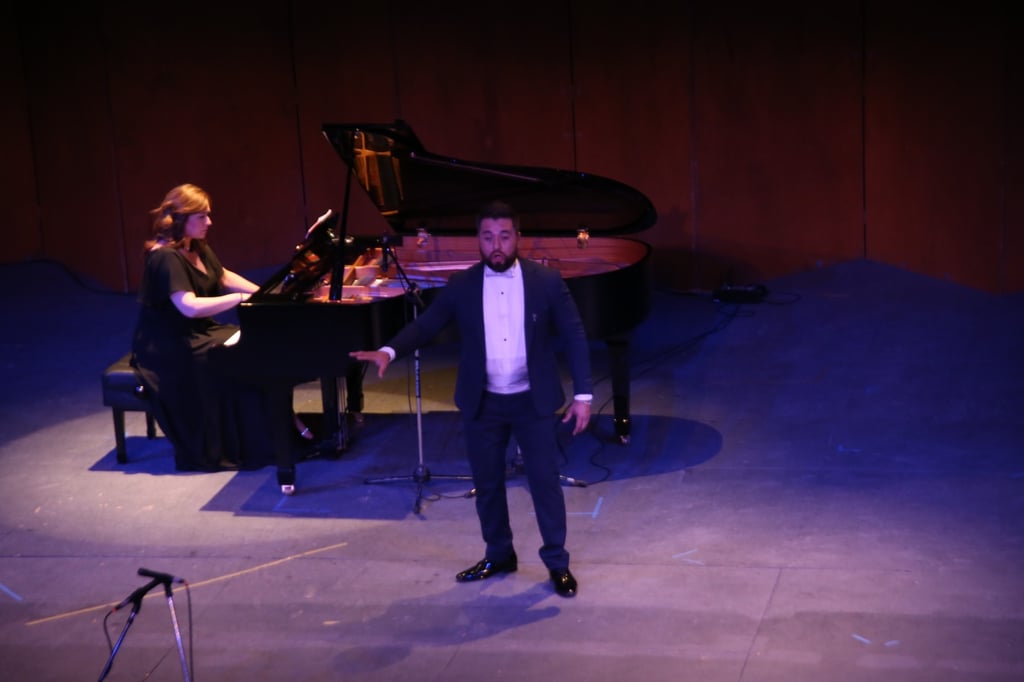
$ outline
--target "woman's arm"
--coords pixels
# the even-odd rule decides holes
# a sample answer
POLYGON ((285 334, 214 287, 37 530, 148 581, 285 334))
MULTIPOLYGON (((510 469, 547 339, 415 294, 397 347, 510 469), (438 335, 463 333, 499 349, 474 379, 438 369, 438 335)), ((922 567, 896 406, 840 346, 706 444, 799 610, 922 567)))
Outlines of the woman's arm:
POLYGON ((233 292, 219 296, 205 297, 200 297, 191 291, 178 291, 171 294, 170 299, 182 315, 190 318, 209 317, 228 310, 236 306, 250 297, 251 293, 233 292))
POLYGON ((221 286, 226 290, 231 292, 254 293, 259 289, 259 286, 241 275, 225 268, 220 281, 221 286))
POLYGON ((220 281, 221 287, 229 292, 225 295, 209 297, 198 297, 191 291, 174 292, 171 296, 171 300, 179 311, 184 315, 191 318, 212 316, 229 310, 249 298, 252 293, 258 290, 259 286, 241 275, 225 268, 220 281))

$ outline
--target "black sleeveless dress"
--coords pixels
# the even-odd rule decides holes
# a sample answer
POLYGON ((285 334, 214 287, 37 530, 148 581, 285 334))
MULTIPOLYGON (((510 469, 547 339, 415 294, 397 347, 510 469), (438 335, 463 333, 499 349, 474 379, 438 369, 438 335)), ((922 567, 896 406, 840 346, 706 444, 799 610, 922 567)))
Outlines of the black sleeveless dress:
POLYGON ((181 314, 170 299, 172 292, 191 291, 198 297, 224 295, 220 282, 224 268, 207 244, 199 243, 198 254, 206 269, 205 273, 197 269, 174 248, 162 247, 148 251, 139 295, 140 309, 132 344, 132 363, 139 372, 152 405, 155 419, 174 448, 176 468, 182 471, 213 471, 238 468, 258 468, 275 462, 275 447, 292 427, 291 388, 247 385, 220 373, 209 363, 208 352, 212 347, 223 344, 239 327, 222 323, 211 317, 190 318, 181 314))

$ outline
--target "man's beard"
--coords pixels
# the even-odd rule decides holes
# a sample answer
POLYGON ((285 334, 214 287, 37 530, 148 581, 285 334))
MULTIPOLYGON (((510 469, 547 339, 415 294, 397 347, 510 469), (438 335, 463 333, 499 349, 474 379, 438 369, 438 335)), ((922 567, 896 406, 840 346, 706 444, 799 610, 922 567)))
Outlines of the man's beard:
POLYGON ((516 261, 518 257, 518 251, 515 250, 505 258, 504 262, 496 264, 492 262, 490 256, 485 254, 481 251, 482 260, 495 272, 504 272, 510 268, 516 261))

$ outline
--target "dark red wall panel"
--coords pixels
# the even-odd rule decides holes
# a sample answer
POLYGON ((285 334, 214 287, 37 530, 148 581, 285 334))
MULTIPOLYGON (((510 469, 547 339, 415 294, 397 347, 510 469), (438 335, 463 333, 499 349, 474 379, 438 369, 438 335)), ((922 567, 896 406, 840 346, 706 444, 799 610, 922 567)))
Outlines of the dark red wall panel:
POLYGON ((860 15, 858 2, 837 3, 791 3, 758 5, 739 15, 728 6, 704 6, 694 20, 694 147, 698 194, 696 218, 697 252, 736 284, 862 256, 862 229, 860 15))
MULTIPOLYGON (((239 6, 192 3, 153 6, 116 0, 61 8, 41 2, 15 12, 16 26, 2 28, 5 166, 0 201, 8 237, 0 248, 0 262, 43 256, 119 290, 137 287, 150 210, 172 185, 190 180, 213 193, 215 226, 211 239, 228 265, 241 270, 281 265, 313 219, 327 208, 342 208, 347 169, 319 132, 324 122, 408 120, 429 150, 458 159, 578 170, 610 177, 646 192, 658 210, 657 224, 640 236, 654 246, 656 279, 673 288, 708 288, 728 279, 742 283, 863 256, 994 292, 1024 290, 1024 146, 1020 132, 1022 60, 1006 4, 989 0, 958 8, 903 9, 873 0, 765 3, 649 3, 641 11, 606 0, 529 0, 504 9, 469 0, 370 3, 266 0, 239 6)), ((351 204, 350 233, 377 234, 387 227, 357 187, 351 204)))
MULTIPOLYGON (((387 3, 319 3, 297 2, 292 7, 297 100, 299 116, 298 136, 303 162, 302 178, 306 193, 306 219, 309 224, 328 207, 340 213, 344 204, 347 168, 321 133, 323 123, 388 122, 397 117, 394 59, 394 24, 387 3)), ((386 225, 364 193, 354 183, 347 224, 349 234, 382 234, 386 225)))
POLYGON ((48 11, 44 5, 25 11, 20 35, 25 65, 27 99, 32 141, 36 189, 36 197, 12 197, 12 201, 39 202, 39 255, 63 263, 71 270, 111 286, 123 287, 127 281, 121 233, 120 204, 113 143, 114 130, 106 89, 107 67, 102 50, 101 17, 95 8, 70 5, 60 12, 48 11))
POLYGON ((656 225, 636 237, 658 245, 652 257, 656 280, 675 289, 691 289, 700 282, 691 257, 695 233, 693 225, 690 120, 691 85, 690 80, 690 12, 680 4, 665 13, 623 12, 621 2, 603 0, 578 5, 573 15, 573 68, 576 170, 603 175, 635 187, 650 198, 659 214, 656 225))
POLYGON ((868 11, 865 139, 866 175, 867 255, 872 259, 988 290, 999 290, 1000 241, 1002 234, 1005 149, 1003 32, 999 15, 984 3, 971 5, 971 12, 936 5, 925 12, 898 5, 870 2, 868 11))
POLYGON ((110 98, 131 282, 137 283, 141 272, 141 244, 149 233, 149 212, 172 186, 185 182, 197 183, 212 194, 214 223, 209 237, 225 265, 239 271, 283 260, 303 235, 305 223, 300 155, 296 139, 297 120, 291 50, 291 29, 287 3, 250 3, 244 12, 214 3, 204 6, 200 21, 192 11, 171 12, 135 2, 107 15, 104 26, 108 33, 110 98), (160 48, 154 46, 154 28, 159 26, 160 48))
MULTIPOLYGON (((317 177, 326 167, 333 186, 342 189, 344 165, 329 148, 316 149, 307 134, 315 122, 387 122, 400 118, 409 123, 429 151, 467 161, 563 166, 571 162, 571 129, 566 5, 562 3, 522 3, 496 25, 493 9, 470 0, 448 0, 439 4, 399 3, 340 14, 316 12, 317 17, 303 15, 298 27, 299 81, 303 105, 304 139, 308 187, 321 187, 317 177), (345 37, 334 53, 322 48, 324 25, 348 26, 337 34, 345 37)), ((349 233, 380 234, 389 228, 354 185, 349 233)))
POLYGON ((35 169, 24 67, 17 25, 5 23, 0 26, 0 90, 4 95, 0 100, 0 148, 3 158, 0 168, 0 220, 4 233, 0 254, 3 262, 21 261, 37 257, 41 252, 41 238, 35 182, 35 169))
POLYGON ((1005 51, 1002 118, 1005 135, 1005 146, 1002 157, 1006 175, 1001 184, 1003 211, 1000 255, 994 268, 999 271, 1002 284, 998 292, 1024 292, 1024 125, 1024 43, 1015 37, 1012 24, 1004 24, 1003 30, 1005 51))
POLYGON ((488 4, 464 0, 447 0, 429 5, 409 5, 395 20, 397 85, 400 115, 414 125, 423 143, 433 151, 461 159, 567 168, 572 166, 572 133, 567 2, 534 0, 516 4, 516 12, 496 12, 488 4))

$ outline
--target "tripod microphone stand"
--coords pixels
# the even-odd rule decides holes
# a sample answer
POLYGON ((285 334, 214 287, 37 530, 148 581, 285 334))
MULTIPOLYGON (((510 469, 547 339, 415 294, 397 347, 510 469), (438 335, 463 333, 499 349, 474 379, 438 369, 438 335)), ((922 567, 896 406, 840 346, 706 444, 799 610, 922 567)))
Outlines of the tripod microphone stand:
POLYGON ((115 658, 129 630, 141 608, 142 600, 148 592, 159 585, 163 585, 167 601, 183 676, 184 682, 190 682, 190 675, 174 605, 171 583, 185 581, 168 574, 155 572, 144 568, 138 568, 138 574, 145 577, 150 577, 151 581, 142 587, 134 591, 109 613, 113 613, 131 603, 132 608, 117 640, 116 644, 112 646, 110 655, 98 679, 102 682, 110 672, 115 658))
MULTIPOLYGON (((418 464, 410 476, 390 476, 365 479, 365 484, 372 484, 411 481, 417 484, 417 496, 413 507, 414 513, 419 514, 422 508, 424 486, 433 479, 472 481, 472 477, 468 475, 453 475, 433 474, 426 465, 424 458, 422 420, 422 404, 420 351, 417 347, 413 352, 414 364, 415 390, 418 448, 418 464)), ((412 303, 414 321, 418 315, 418 311, 424 305, 419 293, 419 287, 408 278, 386 240, 382 248, 383 269, 386 269, 387 258, 391 258, 407 295, 412 303)))

